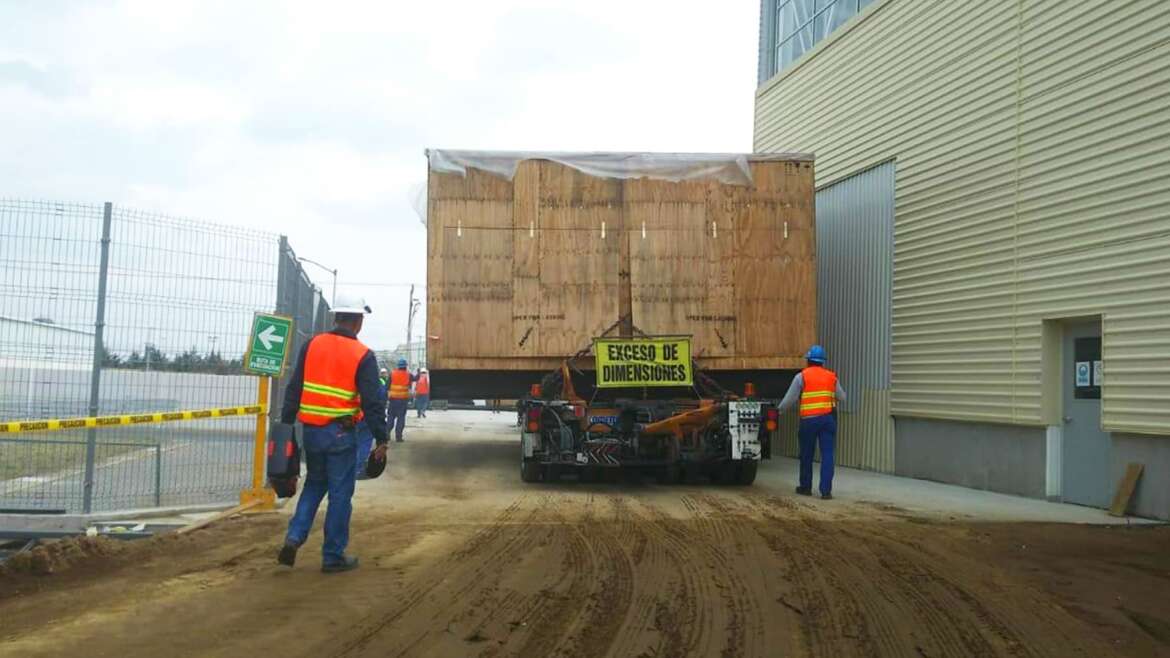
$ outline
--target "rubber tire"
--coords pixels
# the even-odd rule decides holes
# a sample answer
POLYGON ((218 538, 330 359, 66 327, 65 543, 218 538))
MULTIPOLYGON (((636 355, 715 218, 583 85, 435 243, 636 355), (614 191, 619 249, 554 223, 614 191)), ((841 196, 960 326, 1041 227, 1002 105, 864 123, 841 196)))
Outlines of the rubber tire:
POLYGON ((721 485, 728 485, 736 483, 737 479, 736 468, 736 463, 731 461, 727 461, 717 463, 711 466, 709 472, 709 477, 713 483, 721 485))
POLYGON ((743 486, 749 486, 753 484, 757 474, 759 461, 745 460, 737 464, 736 473, 736 484, 743 486))
POLYGON ((523 460, 521 467, 521 478, 523 482, 529 483, 538 482, 542 479, 543 471, 542 465, 537 461, 523 460))

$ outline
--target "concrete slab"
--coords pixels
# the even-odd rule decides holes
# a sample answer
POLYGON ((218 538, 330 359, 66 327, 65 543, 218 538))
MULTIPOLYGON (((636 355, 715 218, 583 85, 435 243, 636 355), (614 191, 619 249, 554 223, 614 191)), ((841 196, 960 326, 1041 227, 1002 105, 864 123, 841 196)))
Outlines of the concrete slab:
MULTIPOLYGON (((1106 525, 1146 524, 1164 524, 1162 521, 1133 517, 1120 518, 1109 516, 1105 510, 979 490, 941 483, 853 469, 837 467, 834 478, 834 497, 840 501, 868 503, 897 507, 916 514, 965 521, 1014 522, 1045 522, 1106 525)), ((789 491, 794 487, 798 476, 798 461, 790 458, 777 458, 763 464, 757 483, 778 487, 780 481, 787 481, 789 491)), ((818 478, 819 464, 814 466, 814 488, 818 478)))

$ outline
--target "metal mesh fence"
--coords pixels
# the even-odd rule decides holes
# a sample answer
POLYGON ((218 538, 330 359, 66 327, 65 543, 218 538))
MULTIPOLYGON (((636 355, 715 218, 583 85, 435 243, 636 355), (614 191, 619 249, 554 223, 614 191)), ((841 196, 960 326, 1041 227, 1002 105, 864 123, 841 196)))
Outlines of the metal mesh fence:
MULTIPOLYGON (((257 378, 242 374, 241 365, 254 311, 282 311, 287 298, 302 300, 309 313, 294 307, 298 331, 324 325, 325 304, 306 276, 299 282, 284 274, 295 257, 281 236, 110 206, 0 200, 0 421, 171 411, 252 404, 257 400, 257 378)), ((0 436, 0 509, 88 511, 226 502, 250 484, 254 417, 0 436)))

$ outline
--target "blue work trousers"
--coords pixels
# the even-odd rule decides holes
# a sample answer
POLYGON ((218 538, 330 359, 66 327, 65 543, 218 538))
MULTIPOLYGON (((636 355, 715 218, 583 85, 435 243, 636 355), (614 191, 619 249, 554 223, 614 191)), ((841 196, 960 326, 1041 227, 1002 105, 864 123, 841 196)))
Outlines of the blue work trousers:
POLYGON ((328 495, 329 501, 324 524, 323 564, 337 564, 343 560, 349 537, 349 526, 352 513, 352 498, 355 488, 356 430, 343 428, 340 423, 334 422, 324 426, 304 426, 303 439, 307 470, 304 486, 286 536, 286 542, 300 546, 305 542, 312 527, 316 513, 323 499, 328 495))
POLYGON ((837 430, 836 417, 831 414, 804 418, 800 421, 798 433, 799 439, 799 485, 802 489, 811 490, 813 463, 816 449, 819 445, 821 456, 821 465, 819 487, 821 495, 831 494, 834 471, 835 441, 837 430))
POLYGON ((406 423, 406 418, 409 401, 408 399, 390 399, 388 407, 389 409, 389 428, 394 430, 395 439, 402 439, 406 423))
POLYGON ((363 421, 356 425, 356 474, 364 473, 366 467, 366 463, 372 450, 374 441, 372 433, 366 423, 363 421))
POLYGON ((429 404, 429 394, 417 394, 415 400, 415 404, 418 417, 425 417, 429 404))

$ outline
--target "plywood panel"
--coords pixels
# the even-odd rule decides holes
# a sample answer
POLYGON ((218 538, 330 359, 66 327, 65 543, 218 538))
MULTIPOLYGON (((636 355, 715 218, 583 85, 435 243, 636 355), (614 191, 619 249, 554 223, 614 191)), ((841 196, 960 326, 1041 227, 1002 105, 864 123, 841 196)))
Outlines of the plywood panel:
POLYGON ((725 288, 732 277, 723 273, 725 265, 721 258, 731 252, 734 239, 730 217, 711 213, 708 208, 708 197, 718 186, 706 183, 674 183, 640 180, 626 182, 626 217, 631 248, 630 266, 632 274, 632 310, 636 325, 646 333, 693 335, 697 357, 734 355, 733 299, 725 288))
POLYGON ((470 182, 448 175, 431 175, 429 189, 433 195, 428 204, 428 334, 439 338, 428 338, 428 352, 432 361, 441 362, 444 356, 474 356, 497 351, 512 344, 511 310, 513 281, 512 207, 510 183, 505 194, 500 186, 479 175, 469 178, 470 182), (458 198, 456 194, 470 191, 494 198, 458 198))
POLYGON ((592 338, 605 330, 619 319, 619 286, 622 186, 619 180, 594 178, 578 171, 552 162, 542 161, 539 186, 541 228, 539 232, 541 267, 541 298, 542 302, 540 352, 549 356, 568 356, 587 345, 592 338))
POLYGON ((514 182, 513 219, 513 265, 512 334, 509 352, 515 356, 532 357, 539 356, 542 306, 541 302, 540 267, 541 260, 540 243, 537 236, 540 229, 539 201, 540 197, 540 163, 536 161, 527 161, 520 164, 514 182))
POLYGON ((735 268, 737 317, 737 348, 740 355, 756 357, 783 354, 800 354, 815 340, 815 272, 811 168, 804 168, 792 163, 756 163, 753 167, 754 190, 732 198, 731 207, 735 213, 736 229, 735 268))

